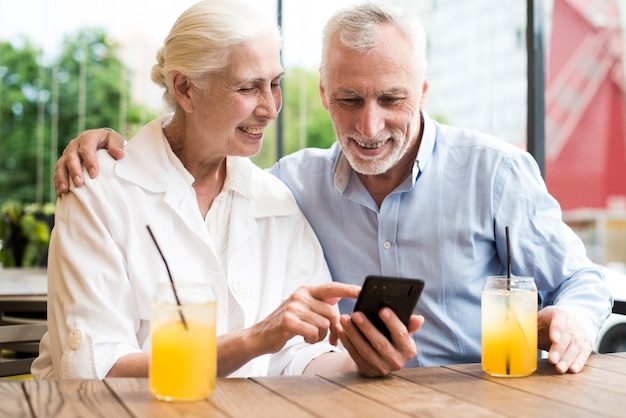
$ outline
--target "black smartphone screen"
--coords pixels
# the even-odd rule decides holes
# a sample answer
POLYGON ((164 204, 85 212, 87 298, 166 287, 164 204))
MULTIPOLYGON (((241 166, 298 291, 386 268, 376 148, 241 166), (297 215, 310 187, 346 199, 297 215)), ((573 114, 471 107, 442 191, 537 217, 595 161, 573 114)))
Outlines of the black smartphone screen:
POLYGON ((367 276, 355 305, 354 310, 363 312, 366 316, 378 329, 382 333, 391 340, 390 332, 379 316, 379 311, 384 307, 388 307, 392 309, 403 323, 408 326, 409 319, 415 308, 424 286, 424 281, 420 279, 379 276, 367 276))

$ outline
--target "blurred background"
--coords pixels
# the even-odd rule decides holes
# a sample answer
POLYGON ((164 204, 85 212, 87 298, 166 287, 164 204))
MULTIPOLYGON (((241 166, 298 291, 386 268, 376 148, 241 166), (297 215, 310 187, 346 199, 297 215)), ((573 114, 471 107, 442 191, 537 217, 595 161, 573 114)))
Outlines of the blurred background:
MULTIPOLYGON (((428 113, 442 122, 482 130, 528 150, 529 141, 539 140, 542 153, 537 157, 549 189, 563 207, 564 218, 585 241, 592 260, 622 270, 626 264, 626 110, 624 106, 624 0, 387 0, 420 13, 427 33, 430 89, 426 107, 428 113), (530 23, 541 42, 542 85, 540 106, 535 106, 529 91, 527 6, 534 3, 540 22, 530 23), (529 111, 534 115, 529 129, 529 111)), ((155 54, 175 20, 194 0, 160 1, 136 0, 93 2, 78 0, 0 0, 0 186, 2 261, 5 266, 43 263, 56 198, 52 184, 54 164, 68 141, 86 129, 108 126, 130 138, 138 128, 164 111, 160 89, 149 80, 155 54), (19 240, 27 249, 8 260, 7 249, 19 240)), ((261 153, 252 159, 262 167, 268 167, 280 157, 303 147, 328 147, 334 140, 332 125, 318 97, 318 68, 321 49, 321 29, 330 15, 355 0, 249 0, 275 16, 283 28, 284 102, 281 119, 266 136, 261 153)))

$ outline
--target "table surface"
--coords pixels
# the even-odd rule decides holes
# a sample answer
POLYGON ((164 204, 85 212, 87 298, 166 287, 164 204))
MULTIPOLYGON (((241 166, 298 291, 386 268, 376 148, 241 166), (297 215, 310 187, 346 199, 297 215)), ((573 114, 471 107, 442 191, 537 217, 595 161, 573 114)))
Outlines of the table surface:
POLYGON ((253 418, 258 417, 382 417, 386 418, 416 416, 424 417, 455 416, 487 417, 506 416, 556 417, 625 416, 626 406, 626 353, 592 355, 582 373, 558 375, 546 360, 540 360, 538 370, 528 378, 493 378, 483 373, 479 363, 439 367, 404 369, 384 378, 370 379, 351 373, 310 376, 291 376, 248 378, 218 378, 214 393, 205 401, 182 403, 168 403, 154 399, 149 392, 147 379, 122 378, 99 380, 0 381, 0 416, 53 417, 176 417, 188 416, 253 418))
POLYGON ((26 323, 33 322, 33 317, 35 322, 41 322, 42 318, 45 318, 47 307, 47 270, 43 268, 24 269, 20 268, 0 268, 0 325, 7 324, 26 323))
POLYGON ((44 268, 25 269, 17 268, 0 268, 0 297, 27 296, 43 296, 47 295, 47 270, 44 268))

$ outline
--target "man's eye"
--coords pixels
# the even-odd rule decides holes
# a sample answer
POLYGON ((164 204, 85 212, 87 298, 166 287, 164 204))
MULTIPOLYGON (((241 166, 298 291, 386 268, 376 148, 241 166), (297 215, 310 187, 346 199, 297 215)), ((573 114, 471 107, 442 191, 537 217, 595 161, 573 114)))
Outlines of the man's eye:
POLYGON ((394 97, 386 97, 381 99, 382 101, 383 102, 389 104, 394 104, 399 102, 403 99, 402 98, 394 97))
POLYGON ((255 89, 253 88, 240 88, 238 91, 242 93, 248 93, 253 91, 255 89))

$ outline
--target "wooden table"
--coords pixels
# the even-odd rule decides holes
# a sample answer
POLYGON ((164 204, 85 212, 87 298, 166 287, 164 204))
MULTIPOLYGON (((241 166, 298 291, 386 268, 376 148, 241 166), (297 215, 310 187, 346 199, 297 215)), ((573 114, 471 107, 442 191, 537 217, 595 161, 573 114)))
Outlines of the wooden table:
POLYGON ((294 376, 241 379, 219 378, 214 392, 207 401, 184 403, 171 403, 155 400, 149 392, 147 379, 68 380, 64 381, 0 381, 0 416, 5 417, 183 417, 275 417, 380 417, 384 418, 413 416, 428 417, 491 417, 502 416, 555 417, 626 416, 626 353, 592 355, 581 374, 558 375, 545 360, 540 360, 537 372, 533 376, 522 378, 492 378, 483 373, 479 364, 407 369, 397 372, 386 378, 374 379, 363 378, 355 373, 334 374, 321 376, 294 376))

